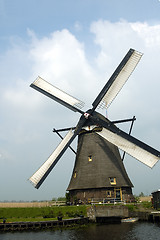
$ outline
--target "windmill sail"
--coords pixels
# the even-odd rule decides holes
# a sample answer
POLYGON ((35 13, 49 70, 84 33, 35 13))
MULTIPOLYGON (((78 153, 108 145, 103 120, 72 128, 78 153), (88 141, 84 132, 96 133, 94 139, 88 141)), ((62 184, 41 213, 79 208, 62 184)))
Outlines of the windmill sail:
POLYGON ((40 186, 48 175, 58 161, 61 156, 62 156, 64 148, 65 148, 67 144, 70 140, 74 134, 71 129, 66 135, 64 138, 55 150, 50 156, 48 159, 29 179, 31 181, 35 188, 39 188, 40 186))
POLYGON ((84 103, 81 101, 75 98, 61 90, 49 83, 40 77, 37 77, 37 78, 30 86, 38 91, 51 98, 63 105, 76 112, 77 111, 81 113, 83 112, 79 110, 84 106, 84 103))
POLYGON ((66 150, 70 145, 77 135, 78 135, 86 121, 86 118, 82 115, 73 133, 72 129, 68 132, 61 142, 55 150, 50 156, 46 162, 32 175, 29 180, 32 182, 35 188, 39 188, 40 186, 48 175, 59 160, 62 156, 66 150))
MULTIPOLYGON (((160 152, 154 149, 142 142, 134 138, 123 132, 124 137, 118 134, 119 133, 115 133, 105 128, 102 128, 104 129, 100 132, 97 132, 97 134, 104 138, 124 151, 146 165, 152 168, 157 162, 160 158, 160 152), (126 136, 126 138, 124 138, 125 134, 126 136)), ((121 135, 122 131, 120 131, 120 133, 121 135)))
POLYGON ((102 90, 95 100, 92 105, 93 105, 94 109, 98 106, 98 108, 104 108, 104 107, 108 108, 121 89, 128 79, 129 77, 132 73, 140 60, 142 56, 142 53, 139 52, 132 49, 130 49, 115 71, 108 81, 107 83, 102 90))

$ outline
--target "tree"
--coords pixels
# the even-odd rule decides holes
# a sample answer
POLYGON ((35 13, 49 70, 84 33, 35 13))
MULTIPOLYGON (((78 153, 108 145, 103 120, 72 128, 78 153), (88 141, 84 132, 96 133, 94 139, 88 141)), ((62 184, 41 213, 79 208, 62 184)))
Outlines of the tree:
POLYGON ((145 196, 143 192, 142 191, 139 195, 139 197, 144 197, 145 196))

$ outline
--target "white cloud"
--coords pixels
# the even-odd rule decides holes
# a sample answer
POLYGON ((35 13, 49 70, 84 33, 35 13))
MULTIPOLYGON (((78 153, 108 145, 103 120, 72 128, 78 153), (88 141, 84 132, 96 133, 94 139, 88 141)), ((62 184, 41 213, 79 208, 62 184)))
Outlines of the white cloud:
POLYGON ((82 83, 82 82, 86 82, 86 85, 90 85, 91 80, 95 79, 95 75, 94 69, 92 69, 86 58, 85 53, 84 45, 77 40, 74 35, 71 34, 68 30, 64 29, 65 30, 53 32, 49 37, 45 37, 41 39, 34 39, 30 52, 30 56, 34 62, 33 67, 33 74, 39 74, 45 79, 53 84, 58 86, 66 91, 72 92, 73 95, 79 93, 81 96, 81 91, 86 91, 82 83))
POLYGON ((155 48, 160 47, 160 25, 150 26, 146 23, 142 23, 141 22, 137 23, 132 23, 131 26, 133 30, 137 33, 144 42, 146 47, 149 48, 155 48))

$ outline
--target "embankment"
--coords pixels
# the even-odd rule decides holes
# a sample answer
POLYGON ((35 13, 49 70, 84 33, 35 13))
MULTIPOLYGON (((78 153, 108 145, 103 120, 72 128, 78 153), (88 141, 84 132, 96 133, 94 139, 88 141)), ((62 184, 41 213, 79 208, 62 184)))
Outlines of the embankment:
POLYGON ((133 218, 137 218, 141 221, 145 221, 160 222, 160 211, 155 211, 151 208, 144 208, 144 205, 141 204, 137 205, 123 205, 119 204, 111 205, 91 205, 69 206, 55 206, 46 204, 48 205, 46 207, 38 205, 38 207, 29 207, 27 204, 27 207, 22 206, 17 208, 11 207, 0 207, 0 231, 19 230, 52 228, 59 227, 65 227, 86 224, 90 222, 98 223, 102 223, 121 222, 122 219, 133 218))

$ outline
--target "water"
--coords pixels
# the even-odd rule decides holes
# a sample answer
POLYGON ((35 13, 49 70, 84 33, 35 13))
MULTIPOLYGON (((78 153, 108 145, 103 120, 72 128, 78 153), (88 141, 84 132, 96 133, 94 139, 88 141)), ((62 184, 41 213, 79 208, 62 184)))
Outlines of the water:
POLYGON ((103 240, 107 239, 114 240, 159 240, 160 238, 160 225, 156 224, 148 223, 146 222, 142 223, 136 222, 138 223, 123 223, 119 224, 97 225, 93 225, 82 228, 66 230, 55 230, 40 231, 16 232, 0 233, 0 240, 56 240, 103 240))

